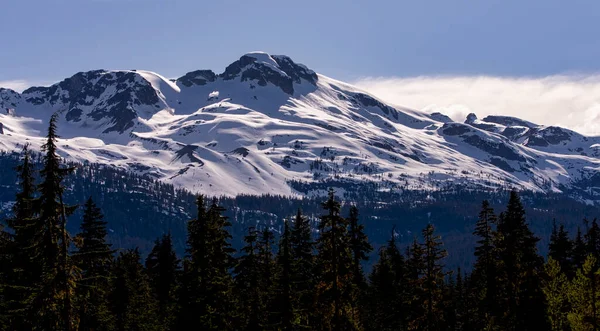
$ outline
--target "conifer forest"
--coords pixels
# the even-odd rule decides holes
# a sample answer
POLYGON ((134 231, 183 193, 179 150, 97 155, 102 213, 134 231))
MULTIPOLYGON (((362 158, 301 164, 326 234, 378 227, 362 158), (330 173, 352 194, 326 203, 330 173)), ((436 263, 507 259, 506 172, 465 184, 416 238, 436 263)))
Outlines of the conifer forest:
POLYGON ((600 226, 596 220, 583 220, 574 233, 557 219, 548 238, 541 238, 532 232, 519 192, 507 192, 508 201, 501 210, 495 210, 487 200, 481 201, 479 209, 468 210, 477 220, 471 235, 475 247, 470 268, 452 268, 446 262, 449 255, 463 253, 447 250, 434 224, 424 222, 420 233, 413 233, 410 243, 399 243, 397 230, 390 226, 384 244, 371 243, 359 209, 354 204, 342 211, 342 203, 333 190, 321 201, 318 221, 312 222, 298 204, 296 215, 287 219, 279 232, 261 224, 244 223, 243 238, 232 238, 233 225, 220 199, 196 195, 194 216, 186 222, 184 253, 177 253, 174 235, 168 232, 158 238, 147 252, 136 249, 116 249, 107 239, 109 232, 107 222, 93 195, 75 205, 68 204, 63 198, 70 187, 64 185, 75 169, 57 155, 56 116, 50 120, 39 172, 33 165, 33 154, 25 145, 18 159, 15 204, 0 230, 0 330, 286 330, 425 330, 598 330, 600 326, 600 226), (67 225, 74 218, 79 218, 79 232, 69 231, 67 225), (543 255, 540 251, 541 239, 545 246, 543 255))

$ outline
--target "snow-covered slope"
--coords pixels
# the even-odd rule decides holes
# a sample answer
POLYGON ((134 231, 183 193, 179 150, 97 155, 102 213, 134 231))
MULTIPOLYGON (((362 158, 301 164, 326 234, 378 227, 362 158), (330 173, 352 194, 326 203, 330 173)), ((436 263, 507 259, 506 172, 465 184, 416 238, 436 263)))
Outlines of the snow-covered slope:
POLYGON ((427 114, 405 108, 387 105, 371 95, 352 86, 318 74, 288 57, 255 52, 244 55, 219 74, 206 70, 192 71, 177 79, 170 80, 152 72, 136 70, 101 70, 79 73, 49 87, 34 87, 20 93, 0 88, 0 150, 15 150, 28 141, 37 149, 42 143, 48 119, 53 112, 60 112, 60 151, 63 156, 84 162, 98 162, 149 175, 191 190, 212 194, 296 194, 289 181, 317 182, 325 180, 348 183, 370 181, 381 183, 381 189, 404 188, 434 190, 456 184, 482 188, 511 187, 547 191, 560 191, 592 177, 600 170, 600 137, 584 137, 576 132, 556 127, 545 127, 514 118, 490 115, 481 121, 471 114, 465 123, 455 123, 443 114, 427 114))

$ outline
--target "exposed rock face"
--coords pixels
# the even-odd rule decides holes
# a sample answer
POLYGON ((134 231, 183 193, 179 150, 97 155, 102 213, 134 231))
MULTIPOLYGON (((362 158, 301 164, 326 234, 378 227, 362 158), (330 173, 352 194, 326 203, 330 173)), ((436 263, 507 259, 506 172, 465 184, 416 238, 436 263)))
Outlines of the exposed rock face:
POLYGON ((238 60, 229 65, 219 77, 225 80, 233 80, 238 78, 242 81, 254 81, 260 86, 265 86, 269 83, 279 87, 281 90, 290 95, 294 95, 294 84, 301 84, 305 81, 310 84, 315 85, 318 79, 317 74, 313 71, 302 65, 294 63, 288 56, 272 56, 262 53, 250 53, 243 56, 238 60))

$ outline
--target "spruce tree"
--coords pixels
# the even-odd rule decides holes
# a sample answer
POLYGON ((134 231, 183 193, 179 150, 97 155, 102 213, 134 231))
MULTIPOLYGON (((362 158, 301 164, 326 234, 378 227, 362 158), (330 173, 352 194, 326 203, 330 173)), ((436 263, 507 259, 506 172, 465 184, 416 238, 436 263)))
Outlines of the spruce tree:
POLYGON ((562 223, 558 228, 555 221, 553 221, 553 228, 552 233, 550 239, 549 247, 549 251, 548 255, 558 263, 562 272, 570 278, 572 275, 573 270, 572 266, 573 252, 573 244, 569 237, 568 233, 565 229, 562 223))
POLYGON ((76 236, 77 250, 73 253, 73 258, 81 273, 81 277, 76 292, 76 305, 79 318, 78 330, 110 330, 112 319, 109 306, 110 278, 114 252, 106 241, 107 232, 106 225, 101 211, 90 197, 85 204, 83 218, 81 225, 81 232, 76 236))
POLYGON ((435 235, 435 229, 433 225, 429 224, 422 232, 424 242, 422 246, 424 266, 423 273, 423 278, 421 283, 423 287, 423 302, 425 309, 425 314, 419 324, 420 324, 423 330, 440 330, 442 325, 442 307, 444 279, 447 275, 444 271, 444 266, 441 261, 447 256, 447 252, 442 247, 441 236, 435 235))
POLYGON ((348 219, 349 227, 348 233, 350 249, 352 253, 352 267, 351 271, 352 275, 353 291, 353 302, 356 310, 360 315, 353 318, 361 321, 366 318, 364 310, 364 301, 367 287, 367 283, 363 272, 362 263, 369 260, 369 254, 373 249, 364 230, 364 225, 359 223, 358 214, 358 209, 354 205, 350 207, 350 211, 348 219))
POLYGON ((350 330, 361 329, 360 321, 355 319, 356 314, 352 304, 352 255, 347 234, 348 226, 347 222, 340 214, 340 203, 335 200, 334 191, 330 189, 328 199, 321 205, 326 212, 321 218, 319 225, 320 236, 317 241, 318 254, 317 259, 319 267, 319 283, 316 290, 321 322, 319 326, 325 330, 350 330))
POLYGON ((498 299, 503 303, 502 308, 504 313, 502 327, 507 330, 536 330, 546 326, 545 309, 545 302, 539 279, 543 266, 543 259, 538 255, 536 245, 539 239, 535 237, 527 225, 524 208, 517 193, 513 191, 510 196, 506 211, 500 215, 497 227, 498 235, 497 246, 500 265, 498 276, 498 284, 503 292, 503 297, 498 299))
POLYGON ((229 314, 234 310, 233 283, 230 271, 234 266, 233 249, 230 244, 231 236, 227 229, 232 225, 226 217, 222 215, 225 209, 218 205, 215 198, 207 212, 206 219, 204 243, 204 256, 200 256, 199 266, 204 269, 200 269, 200 283, 201 295, 199 299, 199 309, 196 313, 200 317, 199 327, 204 330, 231 330, 235 326, 229 314))
POLYGON ((168 330, 174 327, 174 319, 173 317, 176 313, 176 298, 175 296, 178 284, 179 268, 179 261, 174 250, 172 242, 171 233, 163 235, 161 239, 155 241, 155 245, 146 259, 145 264, 154 297, 157 303, 159 323, 163 330, 168 330))
POLYGON ((74 169, 61 167, 61 160, 57 153, 57 126, 58 114, 54 113, 50 118, 46 142, 42 147, 44 153, 43 160, 43 167, 41 171, 42 182, 38 185, 39 197, 33 201, 35 208, 39 208, 39 214, 33 222, 32 231, 33 244, 30 257, 33 263, 41 266, 41 274, 38 278, 36 290, 32 297, 32 301, 28 308, 33 314, 32 319, 38 326, 48 329, 58 328, 68 331, 72 329, 72 303, 74 268, 68 253, 70 239, 66 229, 67 217, 74 212, 76 206, 65 206, 63 202, 63 194, 64 190, 63 179, 74 169))
POLYGON ((298 209, 290 235, 290 244, 292 264, 292 286, 294 294, 298 302, 297 308, 298 312, 299 324, 305 327, 310 325, 312 319, 314 323, 314 316, 313 303, 315 288, 316 269, 314 252, 315 244, 312 238, 312 233, 309 221, 302 213, 301 209, 298 209))
POLYGON ((407 257, 407 265, 406 276, 408 284, 408 291, 407 296, 408 300, 408 328, 414 330, 421 328, 423 318, 427 313, 423 304, 425 295, 424 293, 423 274, 425 269, 424 252, 422 247, 415 237, 412 244, 407 249, 406 255, 407 257))
POLYGON ((587 229, 586 233, 584 237, 585 241, 587 254, 591 254, 597 259, 595 260, 600 260, 600 227, 596 218, 594 218, 591 223, 586 219, 584 220, 585 226, 586 224, 587 229))
POLYGON ((569 330, 569 323, 567 317, 567 315, 570 309, 568 299, 568 294, 569 290, 568 285, 568 279, 562 271, 559 262, 550 256, 545 266, 545 276, 543 280, 543 291, 546 298, 547 306, 547 314, 550 324, 550 330, 555 331, 564 331, 569 330))
POLYGON ((368 330, 380 330, 384 331, 401 330, 406 330, 406 295, 405 265, 404 258, 397 248, 394 230, 387 244, 379 250, 379 257, 369 277, 369 285, 366 303, 365 305, 368 312, 368 318, 365 325, 368 330))
POLYGON ((0 313, 0 330, 7 330, 10 326, 10 316, 8 313, 9 305, 7 291, 9 282, 10 270, 13 258, 11 250, 12 246, 12 240, 10 234, 5 231, 4 225, 0 222, 0 313))
POLYGON ((178 312, 176 321, 177 329, 183 329, 190 325, 199 325, 200 319, 201 301, 204 295, 204 288, 201 287, 202 280, 207 278, 208 262, 207 256, 208 224, 208 216, 204 196, 200 195, 196 198, 197 217, 187 222, 187 238, 186 255, 183 262, 183 267, 181 283, 178 293, 178 312))
POLYGON ((291 232, 287 219, 284 223, 284 229, 279 244, 279 248, 277 256, 277 274, 275 282, 274 301, 274 311, 276 323, 274 325, 277 330, 286 331, 301 330, 300 321, 298 317, 297 302, 298 298, 296 295, 292 281, 292 277, 294 261, 292 255, 291 238, 291 232))
POLYGON ((475 253, 476 261, 474 265, 473 276, 473 280, 479 290, 478 296, 480 301, 479 310, 479 319, 488 321, 493 320, 500 313, 496 298, 498 289, 496 279, 497 268, 496 249, 495 245, 496 235, 494 229, 497 220, 493 210, 487 200, 483 200, 481 209, 477 223, 473 234, 478 238, 475 249, 475 253))
POLYGON ((575 239, 573 243, 572 259, 573 269, 575 270, 583 267, 583 265, 587 256, 587 249, 580 227, 577 227, 577 233, 575 239))
POLYGON ((573 331, 577 331, 600 330, 600 291, 597 289, 600 282, 600 272, 597 265, 598 261, 591 253, 586 259, 581 269, 577 270, 576 274, 571 284, 568 294, 569 302, 571 306, 571 310, 567 316, 570 326, 573 331))
POLYGON ((266 323, 265 318, 265 313, 267 308, 261 286, 261 274, 258 237, 259 235, 257 231, 254 227, 250 227, 246 236, 244 237, 245 245, 241 250, 242 255, 237 259, 237 263, 234 269, 235 277, 234 278, 240 313, 238 324, 238 329, 243 330, 258 330, 264 328, 266 323))
POLYGON ((115 328, 120 331, 131 330, 158 330, 163 330, 158 322, 156 311, 156 303, 152 294, 148 278, 143 267, 140 254, 137 248, 120 253, 115 262, 113 272, 111 300, 112 312, 115 319, 115 328))
POLYGON ((12 231, 12 241, 7 249, 10 258, 6 267, 6 283, 4 289, 4 295, 6 306, 7 323, 10 329, 21 330, 33 328, 32 311, 28 308, 41 281, 42 265, 32 258, 38 252, 34 239, 39 227, 36 221, 36 211, 33 204, 36 190, 34 182, 34 171, 27 143, 22 149, 22 162, 16 167, 19 190, 15 198, 15 203, 12 209, 13 213, 12 217, 7 220, 8 226, 12 231))

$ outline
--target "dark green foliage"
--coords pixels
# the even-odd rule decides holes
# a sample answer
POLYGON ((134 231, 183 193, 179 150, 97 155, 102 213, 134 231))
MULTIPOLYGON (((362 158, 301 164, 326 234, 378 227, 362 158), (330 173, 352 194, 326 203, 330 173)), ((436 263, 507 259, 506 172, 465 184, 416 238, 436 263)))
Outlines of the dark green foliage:
POLYGON ((538 330, 546 325, 545 310, 545 301, 539 280, 543 265, 543 259, 538 255, 536 245, 539 239, 534 236, 527 224, 525 217, 525 212, 518 194, 512 191, 506 211, 500 215, 497 228, 498 236, 496 245, 500 264, 498 275, 501 294, 499 300, 503 314, 501 324, 504 329, 511 330, 538 330))
POLYGON ((115 319, 115 329, 120 331, 139 330, 163 330, 158 323, 156 307, 157 305, 153 297, 148 278, 141 262, 141 257, 138 249, 128 250, 119 254, 114 265, 113 274, 111 299, 112 307, 112 312, 115 319))
POLYGON ((275 323, 273 324, 276 329, 283 331, 302 330, 302 326, 298 308, 299 302, 293 281, 293 267, 296 261, 293 260, 291 241, 291 232, 288 222, 285 222, 282 236, 279 244, 279 248, 277 256, 277 275, 275 280, 274 305, 273 313, 275 323))
POLYGON ((557 261, 562 272, 566 274, 570 279, 573 275, 573 244, 563 224, 562 223, 558 228, 554 220, 552 233, 550 239, 548 256, 557 261))
POLYGON ((261 262, 259 252, 258 234, 255 228, 251 227, 245 237, 246 244, 241 250, 242 255, 238 259, 237 264, 234 270, 235 276, 235 288, 239 301, 239 306, 240 314, 238 323, 241 330, 258 330, 265 327, 266 321, 267 305, 261 284, 261 262))
POLYGON ((378 261, 374 266, 369 277, 369 285, 365 307, 369 317, 365 322, 367 330, 407 330, 409 292, 407 274, 406 276, 407 268, 404 257, 399 250, 396 243, 396 234, 392 230, 392 235, 386 246, 380 248, 378 261))
POLYGON ((580 227, 578 227, 576 236, 573 244, 572 259, 574 268, 578 269, 582 267, 587 256, 587 248, 582 235, 580 227))
POLYGON ((188 244, 182 279, 182 284, 179 298, 180 304, 180 309, 177 320, 177 329, 183 328, 187 325, 195 325, 204 330, 229 330, 233 328, 233 322, 230 314, 234 311, 233 282, 230 272, 234 265, 233 250, 230 243, 231 236, 228 230, 231 224, 221 213, 225 210, 214 200, 207 211, 203 196, 198 196, 197 201, 197 217, 188 222, 188 244))
POLYGON ((479 304, 478 314, 481 321, 489 321, 485 324, 494 324, 494 322, 502 313, 497 301, 498 297, 498 282, 497 277, 498 267, 496 243, 498 239, 498 235, 495 231, 496 221, 496 217, 493 210, 490 206, 488 201, 484 200, 479 214, 479 218, 476 224, 474 234, 478 238, 475 250, 476 260, 472 276, 472 280, 480 292, 476 294, 479 304))
POLYGON ((314 316, 313 306, 314 298, 314 286, 316 282, 316 271, 314 251, 314 243, 312 237, 310 224, 307 218, 302 215, 302 211, 298 208, 294 222, 294 226, 290 234, 290 253, 293 261, 292 266, 292 284, 294 296, 297 298, 297 305, 299 324, 305 327, 311 325, 311 320, 316 323, 312 317, 314 316))
MULTIPOLYGON (((5 285, 2 290, 4 298, 5 311, 9 314, 6 318, 6 323, 12 329, 22 329, 31 328, 31 321, 28 317, 28 306, 34 293, 41 274, 41 265, 35 263, 31 257, 35 251, 34 235, 37 230, 35 222, 35 211, 33 205, 33 201, 35 193, 34 176, 28 145, 24 145, 22 163, 16 167, 19 189, 15 198, 12 217, 7 220, 8 225, 12 230, 12 242, 5 242, 6 253, 4 257, 5 265, 4 269, 5 285)), ((8 239, 9 234, 3 231, 3 237, 8 239)))
POLYGON ((317 306, 320 321, 317 326, 325 330, 352 330, 361 329, 358 313, 352 303, 352 254, 349 243, 348 232, 348 221, 340 216, 340 203, 335 200, 334 192, 330 189, 328 199, 323 204, 324 213, 319 224, 319 230, 320 236, 317 241, 317 247, 318 283, 315 290, 317 306))
POLYGON ((114 252, 106 241, 107 232, 106 225, 101 211, 90 197, 85 204, 81 231, 76 240, 77 249, 73 254, 73 258, 82 275, 77 285, 76 296, 76 305, 79 318, 78 330, 109 330, 113 322, 108 300, 109 300, 111 271, 114 252))
POLYGON ((157 309, 159 324, 163 330, 168 330, 174 327, 176 308, 176 294, 180 269, 179 265, 179 261, 173 248, 172 239, 170 234, 166 234, 156 242, 154 247, 146 259, 145 264, 153 295, 157 303, 157 309))

